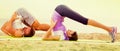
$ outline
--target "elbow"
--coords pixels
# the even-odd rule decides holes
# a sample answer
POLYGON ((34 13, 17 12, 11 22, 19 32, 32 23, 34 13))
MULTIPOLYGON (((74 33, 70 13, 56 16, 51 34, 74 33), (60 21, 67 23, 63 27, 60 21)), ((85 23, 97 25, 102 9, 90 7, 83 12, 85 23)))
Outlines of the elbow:
POLYGON ((46 41, 50 41, 51 39, 47 37, 43 37, 42 40, 46 41))
POLYGON ((4 31, 3 30, 3 28, 1 26, 0 30, 4 31))
POLYGON ((5 28, 3 27, 0 28, 1 30, 2 31, 4 32, 5 28))
POLYGON ((24 37, 21 35, 14 35, 14 37, 19 38, 24 37))
POLYGON ((23 34, 19 31, 17 31, 11 35, 15 36, 13 37, 23 37, 23 34))
POLYGON ((44 37, 43 36, 42 40, 48 40, 48 38, 44 37))
POLYGON ((41 40, 50 41, 59 41, 59 38, 44 38, 41 40))

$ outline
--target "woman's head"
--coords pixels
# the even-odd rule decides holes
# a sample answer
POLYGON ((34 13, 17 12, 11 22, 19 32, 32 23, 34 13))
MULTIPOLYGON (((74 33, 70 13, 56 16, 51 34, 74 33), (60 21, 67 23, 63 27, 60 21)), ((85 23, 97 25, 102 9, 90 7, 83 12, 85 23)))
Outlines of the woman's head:
POLYGON ((23 29, 24 33, 24 37, 31 37, 35 34, 35 30, 31 27, 24 27, 23 29))
POLYGON ((71 30, 67 30, 67 32, 66 33, 70 41, 77 41, 78 39, 78 37, 77 32, 71 30))

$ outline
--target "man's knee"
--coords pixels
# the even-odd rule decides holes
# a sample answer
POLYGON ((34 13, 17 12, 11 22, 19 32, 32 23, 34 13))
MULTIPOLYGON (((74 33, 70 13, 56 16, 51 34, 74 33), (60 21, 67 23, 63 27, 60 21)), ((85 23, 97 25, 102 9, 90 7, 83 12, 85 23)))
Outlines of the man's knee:
POLYGON ((47 31, 50 27, 50 25, 46 24, 40 24, 39 28, 38 26, 37 29, 38 30, 47 31))
POLYGON ((16 10, 16 13, 19 15, 23 14, 23 13, 27 11, 23 8, 20 8, 16 10))

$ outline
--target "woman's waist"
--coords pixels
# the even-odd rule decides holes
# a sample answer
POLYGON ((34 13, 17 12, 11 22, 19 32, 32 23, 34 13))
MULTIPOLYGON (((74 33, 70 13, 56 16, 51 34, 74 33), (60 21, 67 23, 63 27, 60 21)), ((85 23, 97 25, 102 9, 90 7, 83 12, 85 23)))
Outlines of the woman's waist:
POLYGON ((66 30, 65 26, 55 26, 53 29, 54 31, 61 30, 65 31, 66 30))

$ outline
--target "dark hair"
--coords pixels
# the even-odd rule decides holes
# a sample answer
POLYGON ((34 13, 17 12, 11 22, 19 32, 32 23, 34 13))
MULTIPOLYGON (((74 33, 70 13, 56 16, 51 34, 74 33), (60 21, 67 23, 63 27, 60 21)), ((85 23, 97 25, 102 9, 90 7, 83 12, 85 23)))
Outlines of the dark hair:
POLYGON ((31 29, 29 33, 30 34, 24 34, 24 37, 32 37, 35 33, 34 27, 33 29, 31 26, 31 29))
POLYGON ((72 41, 77 41, 78 40, 78 36, 76 32, 74 32, 70 38, 69 36, 69 40, 72 41))

